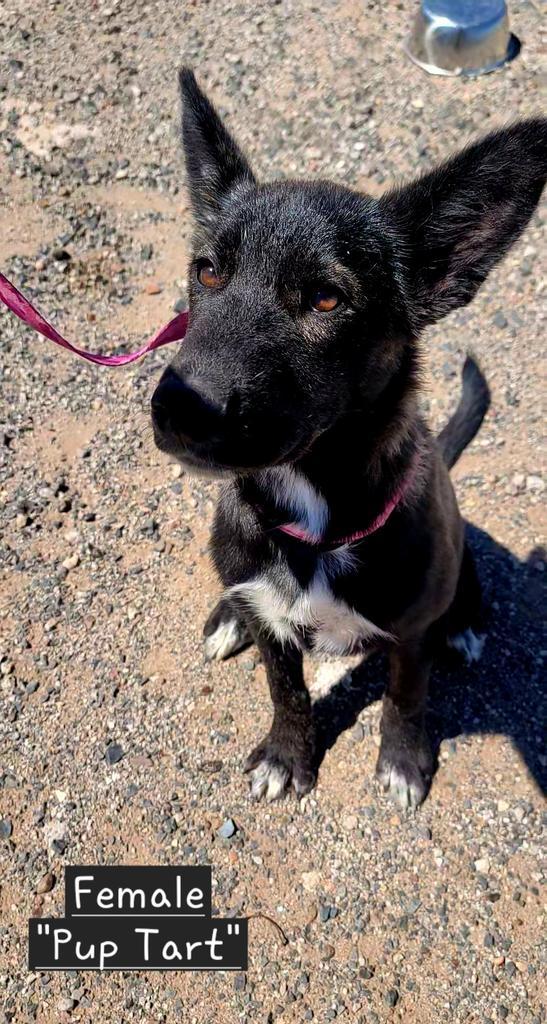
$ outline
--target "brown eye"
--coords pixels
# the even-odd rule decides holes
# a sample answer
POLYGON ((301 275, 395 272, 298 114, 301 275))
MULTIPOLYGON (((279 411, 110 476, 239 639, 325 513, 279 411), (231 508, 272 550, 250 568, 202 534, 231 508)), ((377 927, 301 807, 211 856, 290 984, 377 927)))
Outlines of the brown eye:
POLYGON ((219 276, 216 272, 213 264, 207 261, 201 261, 197 267, 197 277, 200 284, 207 288, 218 288, 221 284, 221 280, 219 276))
POLYGON ((341 295, 336 289, 326 287, 315 290, 310 297, 310 305, 316 311, 322 313, 327 313, 333 311, 341 303, 341 295))

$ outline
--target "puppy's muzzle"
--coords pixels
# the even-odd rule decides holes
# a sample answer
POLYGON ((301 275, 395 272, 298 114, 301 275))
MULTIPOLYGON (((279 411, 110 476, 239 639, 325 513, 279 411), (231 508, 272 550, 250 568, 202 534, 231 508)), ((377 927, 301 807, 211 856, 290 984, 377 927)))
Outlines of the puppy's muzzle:
POLYGON ((227 401, 217 393, 214 387, 209 381, 191 377, 184 378, 169 366, 164 372, 151 400, 152 419, 157 443, 162 447, 173 449, 180 445, 184 447, 218 442, 225 432, 227 407, 227 401))

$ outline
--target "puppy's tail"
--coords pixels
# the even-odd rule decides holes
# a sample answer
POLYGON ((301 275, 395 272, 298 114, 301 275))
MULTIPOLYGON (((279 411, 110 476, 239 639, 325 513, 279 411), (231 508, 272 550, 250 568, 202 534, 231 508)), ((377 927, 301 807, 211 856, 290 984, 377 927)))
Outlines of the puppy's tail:
POLYGON ((438 440, 446 465, 451 469, 464 450, 476 435, 490 406, 490 391, 486 380, 478 364, 472 355, 468 354, 465 361, 462 373, 462 391, 459 403, 452 417, 438 436, 438 440))

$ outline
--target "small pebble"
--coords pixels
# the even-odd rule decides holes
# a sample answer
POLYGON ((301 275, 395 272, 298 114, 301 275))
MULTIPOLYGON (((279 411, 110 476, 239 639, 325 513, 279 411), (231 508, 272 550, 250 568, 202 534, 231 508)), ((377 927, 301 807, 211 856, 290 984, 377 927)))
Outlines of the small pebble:
POLYGON ((74 554, 68 557, 62 562, 62 566, 66 569, 69 570, 73 569, 77 567, 80 561, 80 557, 78 553, 74 553, 74 554))
POLYGON ((55 876, 52 872, 48 872, 41 877, 36 886, 35 890, 37 894, 44 894, 50 892, 53 888, 55 884, 55 876))
POLYGON ((490 861, 486 858, 480 858, 474 862, 475 870, 481 874, 486 875, 490 872, 490 861))
POLYGON ((124 756, 124 751, 120 744, 116 743, 111 743, 107 748, 105 754, 105 759, 109 765, 116 765, 124 756))
POLYGON ((70 997, 63 997, 58 1000, 57 1004, 57 1008, 60 1012, 65 1013, 69 1013, 77 1006, 76 1000, 70 997))
POLYGON ((394 1008, 397 1004, 399 1000, 399 993, 397 989, 391 989, 386 992, 385 997, 385 1002, 389 1007, 394 1008))
POLYGON ((224 821, 224 822, 217 831, 217 833, 221 838, 225 839, 229 839, 233 837, 237 831, 237 827, 233 819, 229 818, 224 821))
POLYGON ((541 477, 537 475, 531 474, 526 477, 526 487, 528 491, 535 493, 542 493, 545 489, 545 482, 541 477))

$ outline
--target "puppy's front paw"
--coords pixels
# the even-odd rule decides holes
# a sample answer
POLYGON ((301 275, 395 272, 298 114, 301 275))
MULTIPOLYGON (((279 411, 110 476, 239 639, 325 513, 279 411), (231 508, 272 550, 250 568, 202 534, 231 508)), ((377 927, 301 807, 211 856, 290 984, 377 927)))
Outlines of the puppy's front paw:
POLYGON ((403 728, 384 734, 376 767, 376 775, 384 789, 402 808, 415 810, 424 800, 430 788, 433 771, 433 758, 426 734, 411 727, 407 731, 403 728))
POLYGON ((416 763, 407 758, 401 758, 394 760, 380 756, 376 769, 376 774, 385 792, 389 794, 402 809, 410 809, 415 810, 424 800, 429 790, 431 780, 431 776, 423 772, 416 763))
POLYGON ((300 748, 293 747, 289 744, 282 744, 269 734, 252 752, 245 763, 244 770, 250 774, 251 786, 251 797, 258 801, 264 797, 269 802, 281 797, 291 787, 299 798, 310 792, 316 783, 317 772, 313 764, 313 752, 305 752, 300 748))

